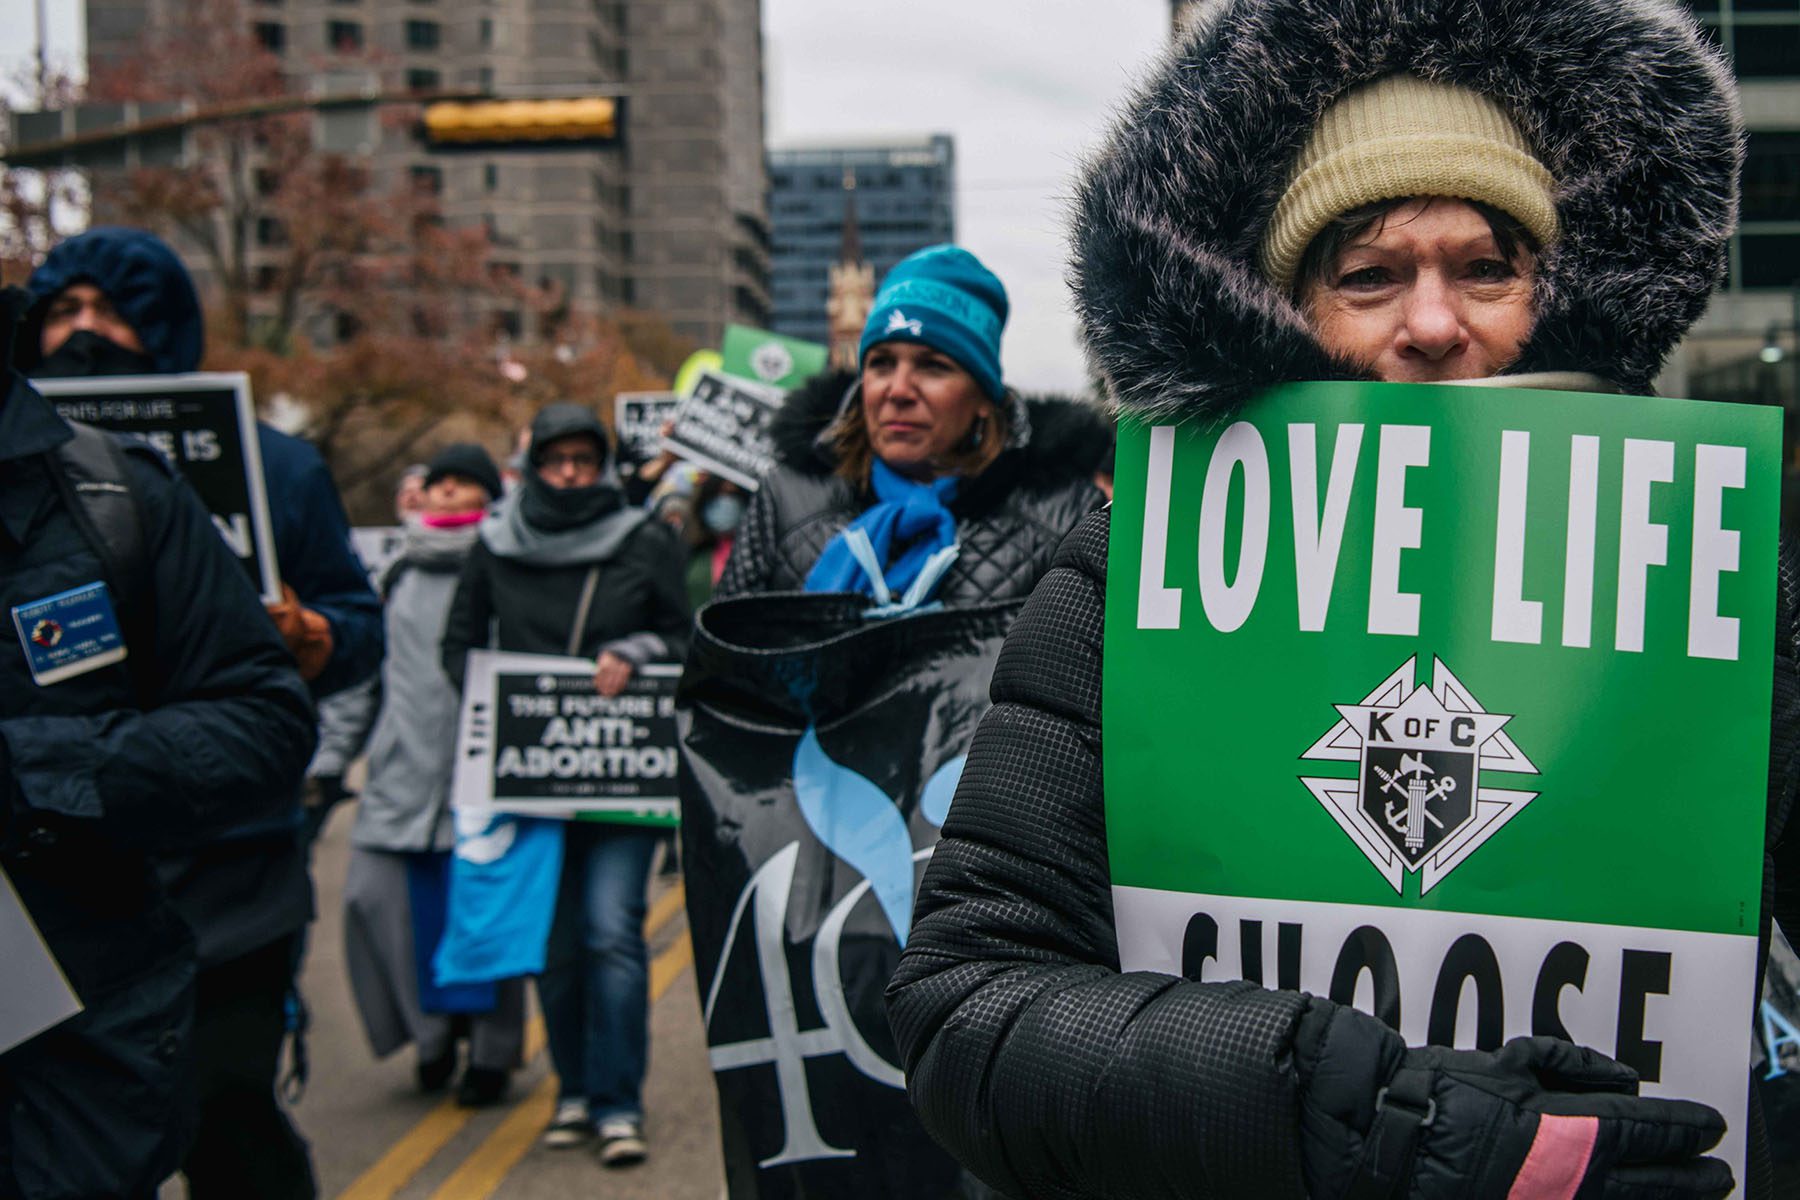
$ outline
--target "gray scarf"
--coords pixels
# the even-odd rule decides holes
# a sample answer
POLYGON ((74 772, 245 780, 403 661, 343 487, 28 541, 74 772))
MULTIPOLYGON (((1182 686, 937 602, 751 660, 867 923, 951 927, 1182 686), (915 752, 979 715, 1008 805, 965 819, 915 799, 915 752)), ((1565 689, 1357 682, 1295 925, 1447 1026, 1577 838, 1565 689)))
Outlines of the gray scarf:
POLYGON ((506 496, 479 526, 481 540, 494 556, 540 566, 562 566, 603 562, 613 557, 639 525, 649 518, 647 512, 638 508, 619 508, 588 524, 554 532, 543 531, 527 522, 521 512, 522 488, 506 496))
POLYGON ((401 560, 428 570, 442 571, 458 568, 473 547, 480 527, 476 523, 459 527, 436 528, 409 521, 404 527, 401 560))

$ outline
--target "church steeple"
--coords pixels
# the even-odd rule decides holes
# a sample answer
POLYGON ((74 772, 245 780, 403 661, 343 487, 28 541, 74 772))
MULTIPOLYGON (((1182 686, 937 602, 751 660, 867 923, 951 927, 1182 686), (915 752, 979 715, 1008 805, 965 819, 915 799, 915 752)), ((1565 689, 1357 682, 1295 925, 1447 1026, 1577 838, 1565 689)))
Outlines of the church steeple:
POLYGON ((843 178, 843 186, 845 194, 841 247, 839 258, 839 264, 860 263, 863 259, 856 205, 856 182, 854 169, 846 167, 843 178))
POLYGON ((829 269, 827 311, 830 333, 830 365, 835 368, 854 371, 860 368, 859 349, 863 327, 873 306, 875 287, 873 266, 864 261, 855 201, 856 184, 854 169, 847 167, 844 174, 845 201, 839 262, 829 269))

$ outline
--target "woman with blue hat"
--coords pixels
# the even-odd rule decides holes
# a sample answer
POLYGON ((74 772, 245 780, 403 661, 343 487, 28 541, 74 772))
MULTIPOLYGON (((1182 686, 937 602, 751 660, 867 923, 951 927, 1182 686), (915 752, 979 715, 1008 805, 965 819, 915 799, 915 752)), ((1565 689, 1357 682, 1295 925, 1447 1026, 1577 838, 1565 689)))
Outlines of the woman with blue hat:
POLYGON ((1103 501, 1091 478, 1111 439, 1099 409, 1065 400, 1024 400, 1005 386, 999 356, 1009 299, 999 279, 968 251, 942 244, 911 255, 887 274, 861 336, 859 371, 822 374, 789 396, 772 423, 776 465, 760 480, 711 603, 701 610, 677 702, 683 755, 680 778, 687 905, 719 1094, 727 1189, 733 1200, 891 1198, 973 1200, 991 1193, 932 1142, 908 1106, 881 998, 904 941, 916 868, 935 841, 1006 630, 1051 561, 1064 534, 1103 501), (765 1074, 753 1045, 784 1046, 783 1011, 816 1041, 798 1074, 785 1065, 765 1074))
POLYGON ((1005 387, 1000 360, 1001 336, 1010 306, 1000 279, 966 249, 938 244, 903 259, 885 278, 862 334, 860 372, 822 374, 789 396, 775 421, 776 464, 757 491, 715 595, 722 597, 761 591, 861 592, 885 603, 933 599, 952 605, 1023 598, 1043 574, 1062 535, 1103 500, 1091 482, 1095 461, 1106 442, 1104 421, 1094 409, 1060 400, 1025 401, 1005 387))

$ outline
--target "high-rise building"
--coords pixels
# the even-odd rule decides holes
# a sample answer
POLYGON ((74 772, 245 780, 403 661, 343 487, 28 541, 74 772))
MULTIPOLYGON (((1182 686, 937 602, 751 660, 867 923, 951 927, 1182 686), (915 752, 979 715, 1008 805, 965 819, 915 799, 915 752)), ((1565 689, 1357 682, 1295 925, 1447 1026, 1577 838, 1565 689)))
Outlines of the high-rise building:
MULTIPOLYGON (((486 225, 496 268, 560 290, 575 312, 629 307, 661 313, 685 336, 716 346, 727 323, 767 324, 769 243, 762 141, 762 57, 760 0, 245 0, 243 10, 259 40, 282 58, 296 91, 337 94, 368 86, 390 91, 472 90, 497 96, 618 96, 621 132, 616 142, 547 149, 499 146, 440 152, 364 109, 320 112, 315 140, 326 150, 369 154, 378 178, 433 189, 449 223, 486 225)), ((133 49, 144 30, 168 19, 186 0, 86 0, 90 69, 133 49)), ((501 313, 503 325, 529 326, 525 315, 501 313)))
POLYGON ((795 145, 768 152, 773 249, 771 263, 774 331, 826 344, 830 335, 827 308, 830 271, 843 255, 847 209, 853 205, 862 260, 873 266, 877 283, 903 257, 926 246, 955 240, 955 159, 953 138, 945 133, 907 141, 795 145), (846 178, 854 178, 854 202, 846 185, 846 178))
POLYGON ((1731 240, 1729 278, 1686 342, 1664 382, 1668 391, 1700 397, 1800 404, 1800 295, 1800 0, 1695 0, 1689 5, 1729 58, 1736 73, 1748 135, 1739 233, 1731 240))

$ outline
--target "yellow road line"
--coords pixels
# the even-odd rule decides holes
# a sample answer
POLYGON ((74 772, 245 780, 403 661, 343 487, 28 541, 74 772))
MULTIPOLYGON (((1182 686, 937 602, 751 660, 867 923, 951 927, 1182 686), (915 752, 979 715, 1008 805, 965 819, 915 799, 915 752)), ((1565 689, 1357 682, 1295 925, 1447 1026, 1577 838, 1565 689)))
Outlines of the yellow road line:
MULTIPOLYGON (((474 1111, 456 1106, 453 1100, 448 1099, 433 1109, 338 1196, 338 1200, 390 1200, 473 1119, 474 1111)), ((651 996, 654 1003, 692 959, 691 944, 685 934, 651 964, 651 996), (670 967, 679 948, 683 956, 678 966, 670 967)), ((649 940, 684 909, 684 886, 678 881, 652 903, 644 924, 645 937, 649 940)), ((526 1027, 523 1055, 525 1064, 533 1062, 545 1047, 545 1030, 541 1017, 534 1015, 526 1027)), ((521 1110, 535 1105, 542 1085, 518 1105, 521 1110)), ((514 1111, 489 1140, 495 1137, 521 1114, 514 1111)), ((534 1131, 549 1121, 548 1111, 529 1126, 534 1131)), ((488 1192, 469 1192, 460 1194, 485 1196, 488 1192)))
MULTIPOLYGON (((553 1115, 557 1089, 557 1079, 549 1074, 532 1091, 432 1195, 431 1200, 488 1200, 498 1189, 506 1177, 528 1153, 553 1115)), ((685 930, 675 942, 653 960, 650 966, 650 999, 654 1005, 692 961, 692 944, 685 930)))
POLYGON ((554 1113, 558 1083, 555 1075, 547 1075, 480 1145, 475 1151, 432 1195, 431 1200, 472 1200, 491 1196, 510 1172, 529 1151, 554 1113))
POLYGON ((693 950, 690 935, 685 929, 674 942, 650 963, 649 984, 652 1003, 661 998, 679 975, 693 963, 693 950))
POLYGON ((475 1110, 458 1107, 452 1099, 447 1099, 433 1109, 397 1142, 374 1164, 339 1194, 338 1200, 391 1200, 472 1119, 475 1110))
MULTIPOLYGON (((375 1163, 338 1195, 338 1200, 392 1200, 473 1118, 476 1110, 459 1107, 452 1099, 446 1099, 428 1113, 375 1163)), ((546 1035, 542 1017, 534 1014, 526 1026, 522 1056, 524 1063, 533 1062, 544 1048, 546 1035)))
POLYGON ((644 925, 644 934, 647 939, 654 937, 656 933, 676 915, 683 910, 685 895, 683 883, 677 882, 655 901, 648 911, 644 925))

